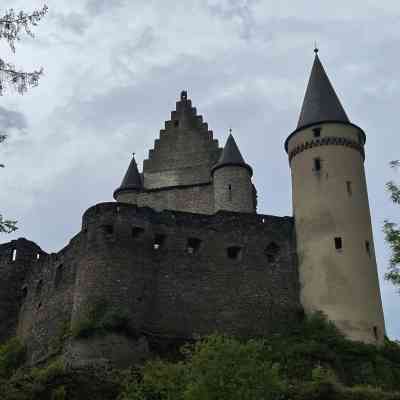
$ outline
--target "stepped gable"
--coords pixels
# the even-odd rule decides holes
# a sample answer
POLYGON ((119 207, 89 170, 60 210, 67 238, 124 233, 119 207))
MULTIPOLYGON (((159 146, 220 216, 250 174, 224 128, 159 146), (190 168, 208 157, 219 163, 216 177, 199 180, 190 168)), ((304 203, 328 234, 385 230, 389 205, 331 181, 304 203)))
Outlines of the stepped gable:
POLYGON ((160 130, 160 138, 155 140, 154 149, 150 150, 148 159, 144 160, 143 168, 144 182, 144 189, 160 188, 172 186, 186 186, 211 183, 211 167, 216 164, 222 151, 218 145, 218 140, 213 139, 213 133, 208 127, 202 116, 197 114, 196 108, 192 106, 192 101, 188 99, 186 91, 182 91, 180 99, 176 104, 176 110, 171 112, 171 119, 165 122, 165 129, 160 130))
POLYGON ((331 83, 319 58, 317 49, 316 48, 314 62, 310 76, 297 126, 297 130, 308 125, 328 121, 335 121, 349 123, 349 120, 345 111, 331 83))

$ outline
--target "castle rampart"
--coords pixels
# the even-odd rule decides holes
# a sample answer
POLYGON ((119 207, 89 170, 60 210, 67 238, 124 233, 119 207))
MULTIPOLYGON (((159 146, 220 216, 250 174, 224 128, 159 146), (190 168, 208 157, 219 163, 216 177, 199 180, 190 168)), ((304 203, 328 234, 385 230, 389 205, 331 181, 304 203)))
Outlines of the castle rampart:
MULTIPOLYGON (((130 328, 136 337, 147 336, 162 339, 188 340, 218 331, 245 337, 261 336, 284 329, 300 317, 302 309, 300 304, 293 224, 293 218, 240 213, 220 212, 212 216, 170 211, 157 212, 150 208, 143 208, 123 203, 101 203, 87 210, 83 217, 82 231, 58 254, 42 255, 38 261, 30 257, 30 270, 18 286, 18 291, 25 293, 20 310, 9 308, 10 317, 19 320, 17 334, 28 343, 31 362, 38 362, 59 349, 61 338, 91 305, 104 300, 115 309, 128 310, 130 328)), ((18 269, 22 266, 15 260, 13 267, 18 269)))

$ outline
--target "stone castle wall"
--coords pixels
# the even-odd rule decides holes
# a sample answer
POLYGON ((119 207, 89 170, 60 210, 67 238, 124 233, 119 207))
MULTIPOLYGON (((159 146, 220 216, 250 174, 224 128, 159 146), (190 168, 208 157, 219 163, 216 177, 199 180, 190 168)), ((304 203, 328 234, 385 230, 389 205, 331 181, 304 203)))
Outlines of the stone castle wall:
MULTIPOLYGON (((74 321, 78 321, 85 309, 99 301, 105 301, 116 309, 129 310, 131 330, 139 336, 188 340, 217 331, 246 337, 263 335, 283 329, 298 318, 302 309, 300 304, 293 224, 293 218, 221 212, 211 216, 169 211, 159 213, 154 210, 121 203, 103 203, 88 209, 83 217, 82 231, 59 253, 48 255, 43 253, 39 260, 30 259, 28 271, 20 276, 20 282, 14 290, 24 296, 21 306, 4 308, 10 321, 18 322, 17 334, 28 343, 31 362, 35 363, 59 349, 63 336, 74 321)), ((18 259, 11 264, 17 275, 23 266, 18 259)), ((0 291, 1 300, 13 293, 3 286, 0 291)), ((4 281, 3 268, 0 273, 0 282, 4 281)), ((6 252, 1 252, 2 260, 6 252)))

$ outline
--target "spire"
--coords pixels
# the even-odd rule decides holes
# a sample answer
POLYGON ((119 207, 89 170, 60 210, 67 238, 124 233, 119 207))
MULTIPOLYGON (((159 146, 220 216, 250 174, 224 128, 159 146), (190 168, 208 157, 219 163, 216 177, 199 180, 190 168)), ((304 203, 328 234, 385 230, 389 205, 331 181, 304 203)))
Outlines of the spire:
POLYGON ((118 192, 126 190, 141 190, 143 187, 142 180, 135 160, 134 153, 133 154, 132 159, 125 175, 119 188, 115 190, 114 195, 114 199, 118 192))
POLYGON ((297 127, 297 129, 315 123, 326 121, 331 121, 350 122, 330 81, 318 56, 318 49, 315 45, 315 57, 304 99, 297 127))
MULTIPOLYGON (((247 164, 245 162, 235 141, 231 133, 230 133, 224 148, 218 161, 216 165, 212 168, 212 172, 216 171, 215 170, 224 166, 242 166, 248 169, 252 176, 252 168, 247 164)), ((229 131, 231 132, 231 128, 229 131)))

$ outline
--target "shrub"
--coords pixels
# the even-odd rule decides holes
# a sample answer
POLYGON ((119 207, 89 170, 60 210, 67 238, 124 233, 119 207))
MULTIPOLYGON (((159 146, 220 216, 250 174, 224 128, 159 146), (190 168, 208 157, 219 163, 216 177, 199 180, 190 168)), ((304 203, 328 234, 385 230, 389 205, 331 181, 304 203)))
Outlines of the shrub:
POLYGON ((81 311, 80 318, 73 323, 71 331, 72 336, 76 338, 87 338, 96 334, 104 334, 108 332, 123 332, 127 334, 131 334, 131 331, 129 323, 129 313, 127 309, 113 307, 104 301, 100 301, 91 306, 89 306, 81 311))
POLYGON ((24 363, 26 355, 26 348, 17 338, 13 338, 0 346, 0 377, 6 378, 12 375, 16 369, 24 363))

